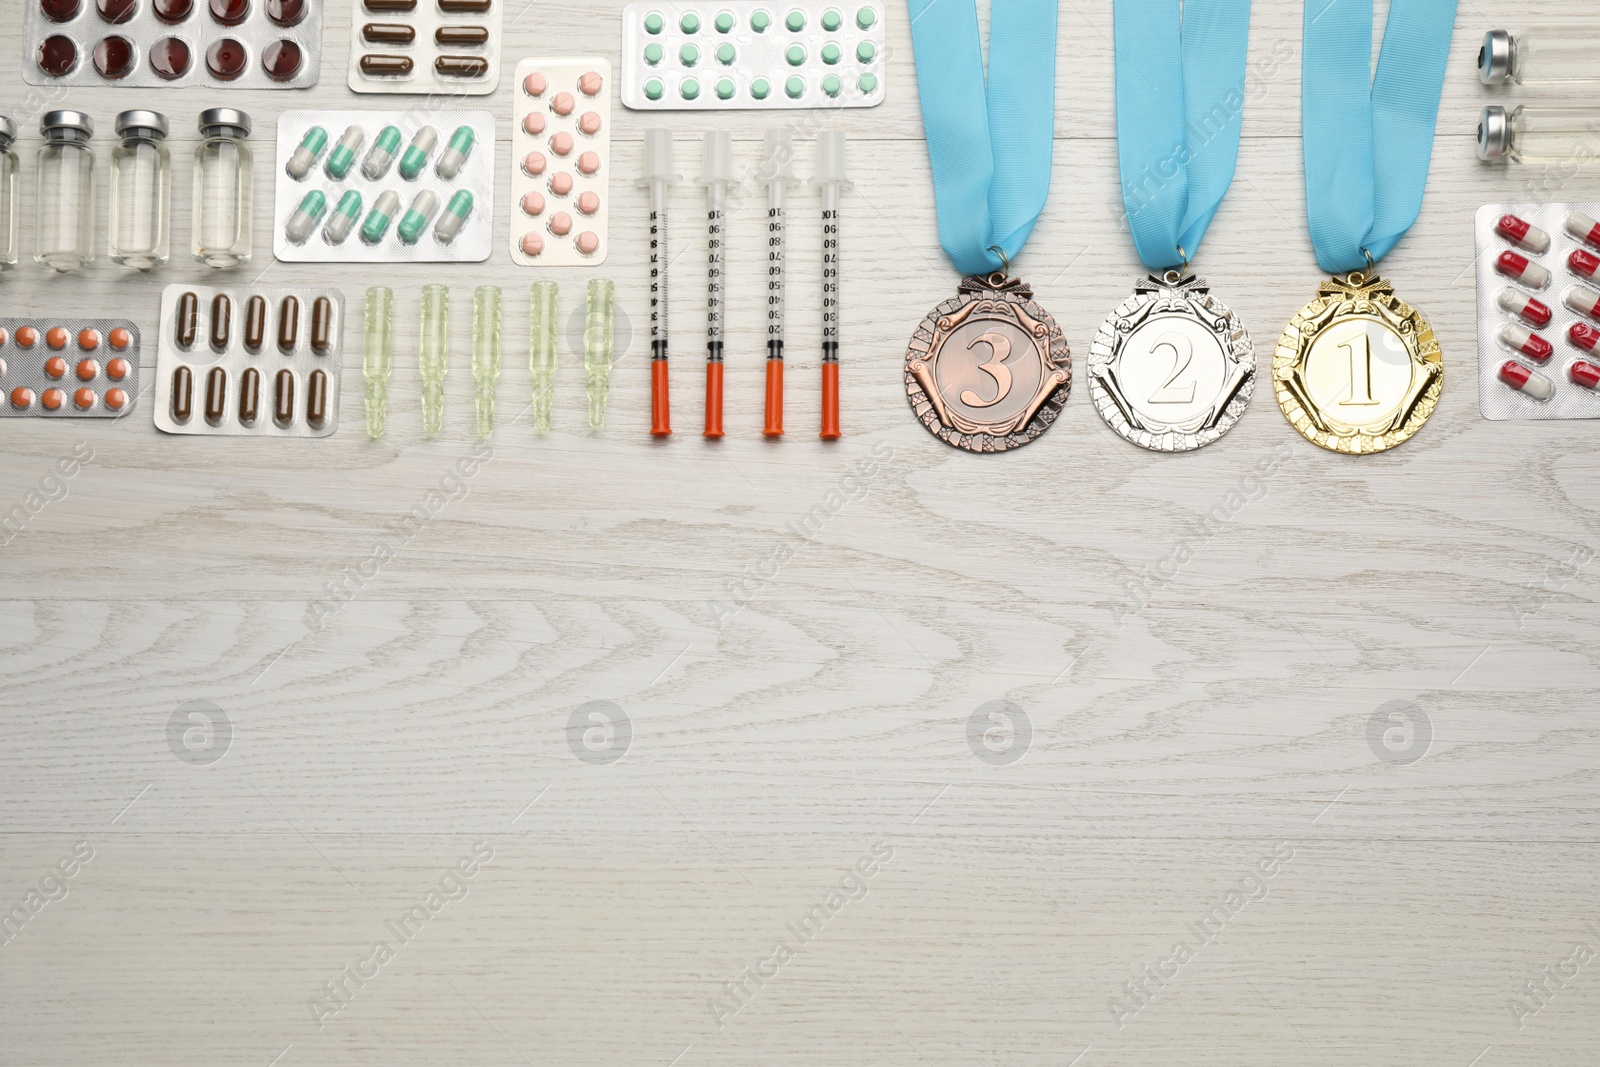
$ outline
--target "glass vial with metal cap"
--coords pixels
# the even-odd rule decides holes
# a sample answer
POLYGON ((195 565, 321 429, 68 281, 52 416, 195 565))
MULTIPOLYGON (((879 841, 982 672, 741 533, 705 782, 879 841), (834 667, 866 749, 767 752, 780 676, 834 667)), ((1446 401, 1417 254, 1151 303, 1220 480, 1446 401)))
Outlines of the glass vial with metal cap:
POLYGON ((222 107, 201 112, 198 125, 203 139, 195 154, 192 251, 196 260, 209 266, 224 269, 248 263, 252 255, 253 203, 253 157, 247 139, 251 129, 250 116, 239 109, 222 107))
POLYGON ((115 263, 143 271, 164 265, 169 257, 170 154, 164 142, 169 130, 165 115, 151 110, 127 110, 116 116, 116 130, 121 139, 111 156, 109 256, 115 263))
POLYGON ((1570 164, 1575 168, 1600 156, 1600 103, 1586 106, 1551 105, 1519 106, 1509 110, 1498 105, 1487 106, 1483 111, 1477 131, 1479 159, 1492 162, 1505 161, 1524 164, 1570 164))
POLYGON ((94 154, 89 142, 94 129, 91 117, 82 111, 63 109, 46 112, 39 127, 45 140, 37 155, 37 200, 36 261, 61 273, 80 269, 94 260, 96 208, 94 154))
POLYGON ((18 262, 19 161, 13 147, 16 135, 15 123, 9 116, 0 116, 0 272, 14 269, 18 262))
POLYGON ((1578 24, 1565 23, 1526 27, 1515 30, 1492 29, 1486 34, 1478 56, 1479 78, 1485 84, 1600 88, 1600 66, 1594 57, 1600 48, 1600 23, 1578 24))

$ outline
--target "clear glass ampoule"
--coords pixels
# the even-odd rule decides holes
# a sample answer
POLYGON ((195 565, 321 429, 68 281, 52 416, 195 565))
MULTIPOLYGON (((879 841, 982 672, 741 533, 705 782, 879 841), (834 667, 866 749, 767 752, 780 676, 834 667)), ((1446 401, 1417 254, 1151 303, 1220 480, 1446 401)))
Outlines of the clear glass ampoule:
POLYGON ((1600 66, 1595 57, 1600 47, 1600 22, 1531 25, 1513 30, 1491 30, 1485 36, 1478 58, 1480 81, 1492 85, 1514 84, 1532 87, 1543 86, 1600 89, 1600 66))
POLYGON ((116 116, 116 130, 121 139, 111 157, 109 256, 115 263, 143 271, 166 264, 169 257, 170 154, 164 142, 168 132, 168 122, 163 114, 147 110, 128 110, 116 116))
POLYGON ((81 111, 62 109, 45 113, 40 128, 45 140, 37 154, 37 221, 35 261, 60 272, 76 271, 94 260, 96 207, 94 154, 89 142, 93 132, 92 117, 81 111))
POLYGON ((248 262, 252 253, 253 157, 247 140, 252 124, 247 113, 234 108, 211 108, 199 115, 199 129, 203 139, 195 154, 192 252, 197 261, 216 268, 232 268, 248 262))
POLYGON ((1485 108, 1478 129, 1478 152, 1480 159, 1491 161, 1507 160, 1523 164, 1549 164, 1569 161, 1584 162, 1600 158, 1600 103, 1589 105, 1521 105, 1509 110, 1496 104, 1485 108))
POLYGON ((18 261, 19 161, 13 147, 16 135, 15 123, 7 116, 0 116, 0 272, 16 268, 18 261))

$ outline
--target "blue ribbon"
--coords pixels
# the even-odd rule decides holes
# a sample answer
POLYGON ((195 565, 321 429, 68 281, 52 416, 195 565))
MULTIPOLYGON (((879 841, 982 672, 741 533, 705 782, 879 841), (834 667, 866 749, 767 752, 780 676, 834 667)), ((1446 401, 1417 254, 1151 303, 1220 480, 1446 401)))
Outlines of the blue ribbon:
POLYGON ((993 0, 990 24, 989 72, 986 84, 975 0, 908 0, 913 46, 924 126, 934 181, 940 243, 958 270, 969 275, 999 271, 1018 256, 1045 204, 1049 189, 1052 164, 1057 0, 993 0))
POLYGON ((1250 0, 1115 0, 1116 110, 1120 175, 1127 221, 1141 260, 1154 272, 1179 267, 1194 256, 1232 180, 1237 159, 1243 112, 1250 0))
POLYGON ((1388 253, 1417 219, 1422 204, 1457 0, 1392 0, 1375 76, 1371 72, 1373 0, 1306 0, 1302 73, 1302 136, 1310 233, 1320 267, 1331 273, 1362 270, 1388 253))

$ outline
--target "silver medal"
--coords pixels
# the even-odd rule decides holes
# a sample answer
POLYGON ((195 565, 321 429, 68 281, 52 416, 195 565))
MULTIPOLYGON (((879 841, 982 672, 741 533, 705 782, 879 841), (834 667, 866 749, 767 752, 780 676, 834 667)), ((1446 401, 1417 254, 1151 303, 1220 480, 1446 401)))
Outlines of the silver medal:
POLYGON ((1203 279, 1170 270, 1162 276, 1150 275, 1101 325, 1089 350, 1088 380, 1091 400, 1107 424, 1132 443, 1154 451, 1189 451, 1217 441, 1237 422, 1250 401, 1255 379, 1255 357, 1250 337, 1229 308, 1213 297, 1203 279))

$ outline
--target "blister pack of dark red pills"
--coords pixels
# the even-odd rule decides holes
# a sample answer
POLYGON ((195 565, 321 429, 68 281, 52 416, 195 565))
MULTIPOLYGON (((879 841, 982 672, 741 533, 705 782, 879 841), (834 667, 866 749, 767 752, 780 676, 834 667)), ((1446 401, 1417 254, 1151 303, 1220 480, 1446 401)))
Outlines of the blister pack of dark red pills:
POLYGON ((1478 209, 1476 220, 1480 409, 1485 418, 1493 420, 1600 419, 1600 202, 1583 203, 1489 204, 1478 209))
POLYGON ((134 409, 139 391, 139 330, 128 320, 68 318, 11 318, 0 318, 0 387, 5 395, 0 414, 6 417, 119 418, 134 409))
POLYGON ((252 89, 288 89, 312 86, 319 79, 324 0, 21 0, 24 8, 24 77, 29 83, 79 86, 124 85, 136 87, 189 86, 252 89))

